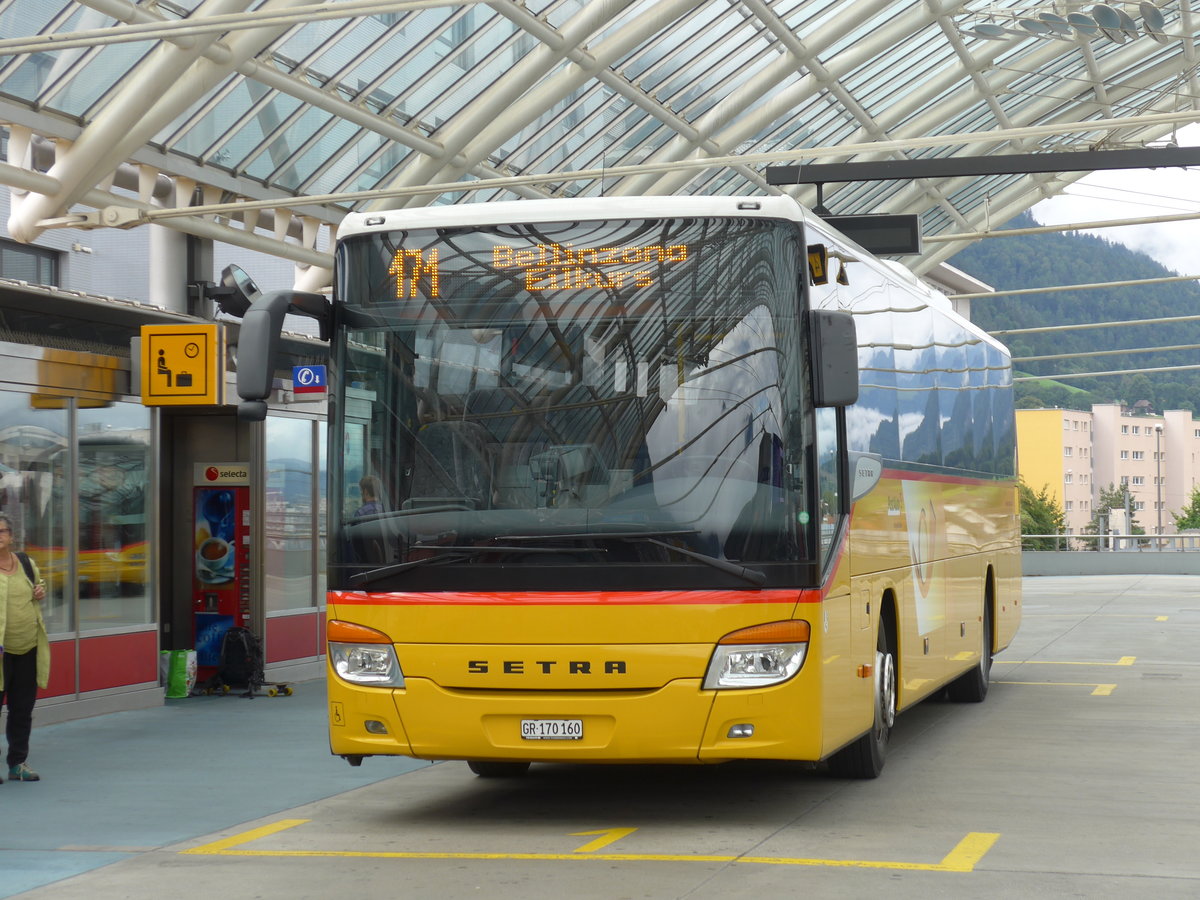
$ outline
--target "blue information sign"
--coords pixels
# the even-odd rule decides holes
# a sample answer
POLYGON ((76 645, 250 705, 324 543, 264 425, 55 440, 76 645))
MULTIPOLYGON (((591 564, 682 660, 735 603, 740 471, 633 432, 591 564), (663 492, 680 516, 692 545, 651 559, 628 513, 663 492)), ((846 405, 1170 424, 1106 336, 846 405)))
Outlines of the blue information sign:
POLYGON ((322 365, 312 365, 308 366, 294 366, 292 371, 293 393, 324 393, 327 389, 327 380, 326 367, 322 365))

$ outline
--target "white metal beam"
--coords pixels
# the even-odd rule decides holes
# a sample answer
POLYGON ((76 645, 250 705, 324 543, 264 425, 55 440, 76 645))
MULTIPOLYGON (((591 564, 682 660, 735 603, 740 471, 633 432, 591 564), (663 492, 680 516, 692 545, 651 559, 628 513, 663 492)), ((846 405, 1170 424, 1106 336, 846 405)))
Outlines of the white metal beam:
MULTIPOLYGON (((84 193, 114 171, 136 147, 146 142, 172 117, 188 104, 188 98, 201 95, 210 85, 197 71, 186 77, 201 54, 201 48, 216 39, 216 34, 199 39, 193 48, 185 50, 170 44, 162 44, 125 78, 119 91, 98 117, 87 126, 69 151, 57 158, 49 174, 59 181, 61 189, 53 195, 29 194, 14 203, 8 225, 10 234, 24 242, 32 241, 40 232, 37 222, 61 214, 77 202, 84 193)), ((205 0, 194 14, 198 17, 244 8, 251 0, 205 0)))

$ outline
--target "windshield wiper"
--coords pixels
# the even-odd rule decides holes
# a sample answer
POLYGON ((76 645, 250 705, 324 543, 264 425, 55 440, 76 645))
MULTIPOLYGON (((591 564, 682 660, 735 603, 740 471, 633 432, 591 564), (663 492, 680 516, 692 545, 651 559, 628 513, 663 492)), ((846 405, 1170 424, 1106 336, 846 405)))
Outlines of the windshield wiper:
POLYGON ((691 535, 699 533, 697 529, 680 529, 678 530, 657 530, 652 533, 637 531, 601 531, 560 534, 522 535, 510 535, 505 538, 511 541, 556 540, 618 540, 651 543, 710 566, 761 587, 767 580, 765 573, 755 569, 745 567, 733 562, 706 554, 679 547, 658 539, 658 536, 691 535))
POLYGON ((767 580, 766 574, 756 569, 745 567, 727 560, 676 546, 649 536, 636 534, 621 537, 625 540, 637 540, 657 545, 710 566, 724 572, 741 578, 759 587, 763 586, 767 580))
POLYGON ((537 547, 492 545, 482 547, 474 545, 414 545, 412 549, 423 549, 445 551, 429 557, 386 565, 350 576, 347 580, 352 587, 360 587, 409 570, 428 565, 462 561, 482 554, 496 552, 545 553, 550 554, 607 552, 602 549, 592 548, 541 548, 537 547))

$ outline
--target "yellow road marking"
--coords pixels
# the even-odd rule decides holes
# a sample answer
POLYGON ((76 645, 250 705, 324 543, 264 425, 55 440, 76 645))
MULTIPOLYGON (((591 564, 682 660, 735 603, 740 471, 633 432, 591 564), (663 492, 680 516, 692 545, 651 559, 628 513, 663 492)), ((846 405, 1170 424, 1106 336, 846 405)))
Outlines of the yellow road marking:
MULTIPOLYGON (((1045 618, 1085 618, 1089 619, 1100 618, 1136 618, 1140 619, 1150 617, 1151 614, 1103 614, 1099 613, 1090 615, 1074 613, 1022 613, 1022 619, 1045 618)), ((1168 617, 1159 615, 1154 617, 1156 621, 1166 621, 1168 617)))
POLYGON ((972 871, 977 863, 983 858, 1000 837, 1000 833, 969 833, 942 861, 941 865, 945 871, 968 872, 972 871))
POLYGON ((184 851, 183 854, 200 855, 215 855, 227 852, 233 848, 246 843, 281 832, 306 823, 311 820, 305 819, 286 819, 278 822, 184 851))
POLYGON ((574 853, 591 853, 635 832, 638 828, 616 828, 604 830, 590 831, 571 833, 571 836, 581 836, 600 835, 602 836, 576 849, 574 853))
POLYGON ((607 836, 569 853, 437 852, 393 851, 273 850, 240 849, 242 845, 306 823, 308 819, 289 819, 181 852, 191 855, 292 858, 364 858, 387 859, 454 860, 568 861, 593 860, 628 862, 709 862, 799 866, 886 869, 964 873, 972 871, 1000 837, 999 833, 969 833, 938 863, 917 863, 913 862, 761 857, 730 855, 627 854, 602 854, 589 852, 586 848, 596 845, 603 846, 631 833, 635 828, 576 833, 572 836, 598 834, 607 836))
POLYGON ((1117 684, 1077 683, 1050 682, 996 681, 997 684, 1004 684, 1034 686, 1077 687, 1090 687, 1094 689, 1091 693, 1094 696, 1110 696, 1117 687, 1117 684))
POLYGON ((993 664, 1024 665, 1029 664, 1091 666, 1132 666, 1136 660, 1136 656, 1124 656, 1115 662, 1066 661, 1036 660, 994 660, 993 664))

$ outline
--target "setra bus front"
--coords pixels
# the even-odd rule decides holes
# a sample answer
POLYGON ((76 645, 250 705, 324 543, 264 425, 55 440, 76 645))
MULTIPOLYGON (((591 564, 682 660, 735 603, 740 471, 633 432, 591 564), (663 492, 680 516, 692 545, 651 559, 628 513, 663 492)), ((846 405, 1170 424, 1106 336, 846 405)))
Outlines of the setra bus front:
POLYGON ((668 201, 535 202, 434 208, 349 217, 337 248, 330 414, 329 702, 331 750, 355 763, 372 754, 470 760, 477 772, 516 772, 530 761, 615 762, 712 762, 738 758, 819 760, 873 726, 875 639, 849 627, 843 537, 849 503, 843 410, 857 392, 853 325, 848 314, 807 311, 806 243, 800 208, 786 198, 673 198, 668 201))

